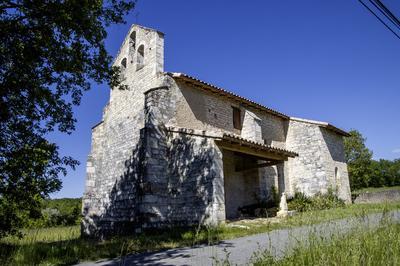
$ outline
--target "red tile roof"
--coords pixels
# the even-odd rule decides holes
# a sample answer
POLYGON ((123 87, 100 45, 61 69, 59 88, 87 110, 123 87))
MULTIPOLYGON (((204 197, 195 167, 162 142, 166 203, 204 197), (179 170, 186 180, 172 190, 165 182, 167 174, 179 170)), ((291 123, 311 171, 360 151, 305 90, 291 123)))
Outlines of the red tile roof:
POLYGON ((191 83, 192 84, 201 86, 202 88, 226 97, 242 102, 242 104, 246 104, 252 106, 252 107, 280 117, 284 119, 289 119, 289 116, 262 105, 238 95, 224 89, 211 84, 200 80, 191 76, 181 73, 167 73, 171 76, 176 79, 191 83))
POLYGON ((216 86, 196 78, 186 74, 182 73, 176 73, 168 72, 166 73, 175 79, 190 83, 191 84, 199 86, 206 90, 210 91, 219 95, 241 102, 241 103, 277 116, 283 119, 287 120, 291 120, 315 124, 327 129, 331 130, 342 136, 349 136, 349 133, 328 123, 324 122, 302 119, 298 118, 290 117, 282 113, 267 107, 248 99, 216 86))
POLYGON ((225 133, 224 133, 222 137, 222 139, 226 140, 240 143, 241 145, 245 145, 249 146, 256 147, 259 149, 274 153, 280 154, 289 157, 295 157, 299 155, 295 152, 284 149, 271 146, 247 139, 241 137, 233 134, 225 133))

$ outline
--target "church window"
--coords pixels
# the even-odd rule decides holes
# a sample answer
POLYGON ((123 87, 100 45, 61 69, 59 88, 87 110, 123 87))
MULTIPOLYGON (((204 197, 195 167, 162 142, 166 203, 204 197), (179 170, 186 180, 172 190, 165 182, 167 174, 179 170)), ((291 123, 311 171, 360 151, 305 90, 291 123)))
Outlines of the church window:
POLYGON ((340 182, 340 176, 339 172, 338 167, 335 167, 335 182, 336 186, 339 180, 340 182))
POLYGON ((143 69, 144 63, 144 45, 140 45, 137 52, 137 70, 141 69, 142 67, 143 69))
POLYGON ((125 58, 124 57, 121 61, 121 72, 124 72, 126 70, 127 64, 127 59, 125 58))
POLYGON ((130 36, 129 41, 129 53, 131 60, 130 60, 132 64, 134 61, 134 55, 136 47, 136 33, 137 32, 133 31, 130 36))
POLYGON ((235 129, 239 129, 240 131, 241 127, 241 112, 239 108, 233 107, 232 106, 233 112, 233 126, 235 129))
POLYGON ((125 58, 123 58, 121 62, 121 66, 122 70, 126 69, 127 63, 127 59, 125 58))
POLYGON ((121 78, 125 78, 125 73, 127 65, 127 59, 125 58, 124 57, 121 61, 120 73, 121 77, 120 75, 121 78))

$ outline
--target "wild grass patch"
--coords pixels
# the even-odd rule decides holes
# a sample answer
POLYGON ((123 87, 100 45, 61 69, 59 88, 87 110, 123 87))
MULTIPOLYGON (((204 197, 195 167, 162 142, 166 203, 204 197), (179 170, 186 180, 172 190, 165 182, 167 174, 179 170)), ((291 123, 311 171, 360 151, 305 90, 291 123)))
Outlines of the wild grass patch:
POLYGON ((304 194, 300 192, 296 192, 293 198, 289 200, 288 205, 289 209, 294 210, 301 212, 308 211, 322 210, 335 208, 344 207, 345 205, 344 201, 338 198, 336 194, 332 190, 328 190, 327 194, 317 194, 313 197, 309 197, 304 194))
POLYGON ((374 204, 352 205, 320 211, 307 211, 280 221, 278 224, 269 222, 261 223, 257 221, 246 223, 247 229, 226 226, 212 227, 182 228, 160 231, 150 231, 134 236, 118 237, 105 241, 97 241, 80 238, 80 226, 34 229, 24 231, 25 236, 21 239, 14 237, 7 238, 0 240, 0 265, 69 265, 84 261, 91 261, 106 258, 113 258, 132 253, 136 253, 201 244, 214 244, 221 240, 271 231, 277 229, 314 224, 337 219, 357 216, 361 217, 370 213, 400 209, 400 202, 388 204, 374 204))
POLYGON ((400 190, 400 186, 392 186, 390 187, 373 187, 363 188, 358 190, 352 191, 352 196, 357 196, 361 194, 362 193, 368 192, 369 193, 382 192, 387 191, 398 190, 398 191, 400 190))
POLYGON ((304 243, 300 244, 290 253, 281 259, 277 259, 268 252, 264 252, 253 262, 255 266, 268 265, 324 265, 369 265, 373 266, 382 265, 399 265, 400 261, 400 224, 387 224, 372 230, 356 230, 347 235, 333 235, 327 238, 313 235, 304 243))

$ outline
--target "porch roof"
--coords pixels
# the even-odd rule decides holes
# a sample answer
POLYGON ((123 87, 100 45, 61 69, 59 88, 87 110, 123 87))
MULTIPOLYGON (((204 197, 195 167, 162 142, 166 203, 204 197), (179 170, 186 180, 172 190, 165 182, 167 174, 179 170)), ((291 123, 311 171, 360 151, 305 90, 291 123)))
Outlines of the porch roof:
POLYGON ((220 146, 226 149, 247 154, 259 157, 266 159, 279 160, 286 160, 290 157, 295 157, 299 155, 295 152, 280 148, 267 145, 247 139, 241 137, 233 134, 224 133, 221 139, 216 141, 220 146))

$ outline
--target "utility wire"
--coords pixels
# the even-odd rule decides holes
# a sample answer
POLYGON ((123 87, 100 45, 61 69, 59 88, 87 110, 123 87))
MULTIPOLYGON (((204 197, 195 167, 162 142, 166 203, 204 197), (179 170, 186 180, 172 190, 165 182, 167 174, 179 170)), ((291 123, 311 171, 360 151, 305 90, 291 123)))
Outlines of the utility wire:
POLYGON ((378 6, 379 5, 384 11, 384 12, 388 14, 388 15, 391 19, 393 23, 398 25, 399 27, 400 25, 400 21, 386 6, 379 0, 374 0, 378 6))
POLYGON ((384 21, 369 8, 363 1, 359 0, 358 0, 365 8, 369 10, 369 12, 373 14, 384 26, 388 29, 399 39, 400 39, 400 36, 389 27, 384 21))
POLYGON ((375 0, 369 0, 370 3, 378 10, 391 22, 395 25, 396 28, 400 30, 400 23, 397 23, 397 19, 387 8, 387 12, 379 5, 379 6, 377 5, 375 0), (390 14, 386 13, 388 12, 390 12, 390 14))

